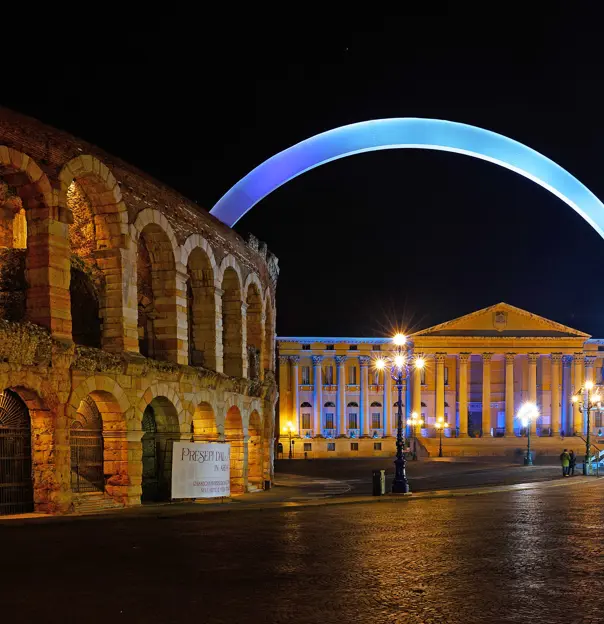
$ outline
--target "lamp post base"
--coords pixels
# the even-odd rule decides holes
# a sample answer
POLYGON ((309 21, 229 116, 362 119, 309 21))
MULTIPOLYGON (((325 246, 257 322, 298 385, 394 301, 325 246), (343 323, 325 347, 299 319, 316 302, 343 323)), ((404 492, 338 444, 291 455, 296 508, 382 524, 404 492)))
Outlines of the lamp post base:
POLYGON ((407 481, 398 482, 394 481, 392 485, 392 494, 409 494, 411 493, 409 485, 407 481))

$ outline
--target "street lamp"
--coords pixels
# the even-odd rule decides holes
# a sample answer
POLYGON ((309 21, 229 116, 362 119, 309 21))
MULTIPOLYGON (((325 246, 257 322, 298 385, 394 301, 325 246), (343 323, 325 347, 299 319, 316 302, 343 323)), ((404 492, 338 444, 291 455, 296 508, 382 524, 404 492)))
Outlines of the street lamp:
POLYGON ((411 437, 413 441, 413 447, 412 458, 414 461, 417 460, 416 444, 416 427, 421 427, 424 423, 420 416, 417 412, 412 412, 411 417, 407 420, 407 424, 411 429, 411 437))
POLYGON ((586 449, 585 460, 583 466, 583 475, 589 475, 591 464, 591 421, 590 417, 591 411, 602 410, 602 390, 599 386, 594 386, 593 382, 588 380, 584 385, 572 398, 573 403, 578 404, 579 411, 586 416, 586 449))
POLYGON ((288 422, 286 429, 289 435, 289 451, 288 458, 291 460, 293 457, 292 442, 292 436, 294 429, 294 425, 290 422, 288 422))
POLYGON ((442 444, 442 440, 443 430, 449 427, 449 423, 445 422, 444 417, 439 417, 435 423, 435 427, 439 432, 439 448, 438 457, 443 457, 442 444))
POLYGON ((390 355, 378 359, 375 363, 375 368, 382 371, 386 374, 390 374, 396 386, 398 392, 397 417, 396 458, 394 462, 395 466, 395 475, 391 492, 399 494, 406 494, 410 491, 406 473, 406 461, 404 455, 404 436, 403 429, 404 425, 402 409, 402 394, 403 382, 408 379, 411 368, 422 368, 425 362, 420 358, 414 358, 411 352, 411 345, 404 334, 397 333, 393 338, 394 349, 390 355))
POLYGON ((532 466, 533 464, 530 446, 530 442, 531 422, 539 417, 539 410, 536 404, 531 402, 526 402, 520 406, 517 416, 522 425, 527 431, 527 447, 526 456, 524 460, 524 465, 532 466))

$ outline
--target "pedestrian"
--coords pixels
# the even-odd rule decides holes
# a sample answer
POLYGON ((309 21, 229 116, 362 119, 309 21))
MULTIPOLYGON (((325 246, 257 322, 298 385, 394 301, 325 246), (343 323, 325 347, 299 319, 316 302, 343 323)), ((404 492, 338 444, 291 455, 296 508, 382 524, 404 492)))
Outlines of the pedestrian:
POLYGON ((565 477, 569 476, 568 471, 569 473, 570 456, 567 450, 568 449, 564 449, 560 456, 560 458, 562 469, 562 476, 565 477))
POLYGON ((570 476, 574 476, 577 457, 574 451, 571 449, 569 453, 569 469, 568 471, 570 476))

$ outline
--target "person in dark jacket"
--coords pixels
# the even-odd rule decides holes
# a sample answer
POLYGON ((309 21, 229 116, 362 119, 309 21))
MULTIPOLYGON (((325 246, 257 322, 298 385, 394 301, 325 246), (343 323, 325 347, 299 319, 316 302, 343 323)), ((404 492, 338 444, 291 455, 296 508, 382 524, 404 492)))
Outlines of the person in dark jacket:
POLYGON ((570 456, 567 450, 568 449, 564 449, 560 456, 560 458, 562 469, 562 476, 565 477, 569 476, 570 456))
POLYGON ((574 451, 570 449, 569 456, 569 467, 568 472, 570 476, 574 476, 575 469, 576 465, 577 457, 574 451))

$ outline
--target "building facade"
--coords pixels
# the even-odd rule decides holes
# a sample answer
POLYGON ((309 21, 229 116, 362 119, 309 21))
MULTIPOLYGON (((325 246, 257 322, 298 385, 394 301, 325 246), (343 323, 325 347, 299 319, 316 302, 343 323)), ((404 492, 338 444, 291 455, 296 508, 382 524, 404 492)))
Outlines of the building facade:
MULTIPOLYGON (((476 453, 486 449, 494 454, 511 452, 522 444, 518 439, 523 432, 516 416, 519 406, 526 401, 537 402, 541 416, 531 424, 537 447, 554 452, 559 446, 561 437, 585 434, 586 420, 570 397, 588 380, 602 384, 604 341, 591 339, 589 335, 506 304, 502 303, 410 335, 413 352, 425 360, 425 369, 412 371, 403 389, 403 412, 406 420, 413 411, 420 415, 425 424, 417 431, 407 431, 407 436, 417 435, 425 452, 432 454, 435 450, 437 431, 434 425, 439 418, 450 424, 446 431, 448 454, 476 453)), ((391 348, 391 339, 279 337, 279 426, 281 443, 287 453, 291 428, 295 457, 311 456, 390 455, 395 449, 397 407, 397 392, 389 375, 378 372, 372 363, 391 348)), ((601 414, 595 413, 591 425, 596 436, 602 433, 601 414)))
POLYGON ((231 448, 231 492, 236 493, 257 489, 271 479, 274 442, 274 407, 277 396, 274 372, 275 292, 278 270, 277 259, 254 237, 244 240, 192 202, 125 163, 83 141, 30 119, 0 108, 0 514, 27 512, 65 513, 77 509, 136 505, 145 500, 170 499, 171 444, 175 440, 230 442, 231 448))

